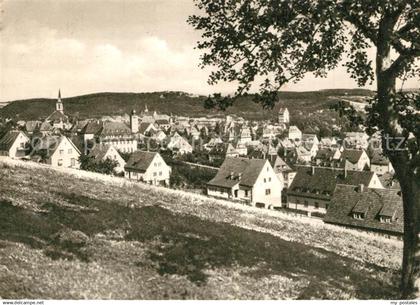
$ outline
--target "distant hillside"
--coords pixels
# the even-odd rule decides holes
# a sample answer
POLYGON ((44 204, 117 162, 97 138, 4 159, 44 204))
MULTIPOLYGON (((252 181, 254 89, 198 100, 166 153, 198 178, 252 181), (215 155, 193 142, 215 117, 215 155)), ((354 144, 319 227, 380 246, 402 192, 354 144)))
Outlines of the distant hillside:
MULTIPOLYGON (((249 119, 265 119, 274 118, 276 111, 264 110, 257 104, 252 101, 253 96, 251 95, 240 98, 225 113, 206 109, 202 106, 206 96, 195 96, 182 92, 153 92, 151 93, 99 93, 73 97, 63 99, 65 111, 68 115, 75 116, 80 118, 95 117, 106 115, 120 115, 131 112, 134 108, 137 112, 142 111, 147 103, 149 110, 169 114, 190 116, 211 115, 236 114, 249 119)), ((328 90, 308 92, 280 92, 280 102, 274 110, 281 106, 290 108, 291 112, 304 111, 312 112, 321 109, 326 109, 333 101, 328 97, 335 96, 362 95, 371 95, 372 91, 356 89, 352 90, 342 89, 338 90, 328 90)), ((44 118, 54 111, 56 99, 42 99, 15 100, 0 109, 0 116, 26 120, 31 120, 44 118)))
POLYGON ((298 218, 274 211, 262 210, 182 192, 128 181, 124 179, 69 169, 53 169, 30 162, 16 161, 0 156, 0 298, 13 299, 292 299, 396 299, 402 243, 321 223, 312 219, 298 218))

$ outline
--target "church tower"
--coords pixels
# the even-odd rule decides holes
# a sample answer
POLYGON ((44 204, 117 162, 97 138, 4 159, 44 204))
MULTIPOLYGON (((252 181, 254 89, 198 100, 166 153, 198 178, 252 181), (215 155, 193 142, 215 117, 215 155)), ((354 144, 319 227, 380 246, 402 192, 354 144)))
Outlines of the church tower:
POLYGON ((63 104, 61 98, 61 93, 59 88, 57 103, 56 101, 56 111, 61 112, 59 113, 64 113, 63 104))
POLYGON ((138 133, 139 129, 139 119, 137 115, 135 110, 132 110, 130 117, 130 124, 131 132, 134 133, 138 133))

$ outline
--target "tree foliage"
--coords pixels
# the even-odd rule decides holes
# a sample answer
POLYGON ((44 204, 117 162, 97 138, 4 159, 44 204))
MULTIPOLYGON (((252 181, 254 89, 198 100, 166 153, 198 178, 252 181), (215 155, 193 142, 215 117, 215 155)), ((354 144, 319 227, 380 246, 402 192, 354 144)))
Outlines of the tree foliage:
MULTIPOLYGON (((247 92, 255 82, 259 87, 259 96, 255 99, 266 107, 272 107, 277 97, 277 92, 286 82, 299 82, 308 72, 320 77, 325 77, 328 71, 337 67, 346 56, 347 60, 344 64, 352 77, 362 86, 374 80, 373 62, 369 57, 369 48, 377 45, 381 35, 379 29, 385 15, 390 16, 398 29, 392 33, 390 44, 401 56, 394 66, 396 74, 401 75, 413 70, 413 57, 419 54, 420 48, 418 0, 395 1, 371 0, 239 0, 195 0, 197 6, 204 14, 190 16, 188 22, 196 29, 202 32, 202 39, 196 47, 204 51, 201 57, 201 67, 210 66, 218 68, 209 75, 209 84, 215 84, 220 81, 238 82, 237 95, 247 92)), ((216 94, 214 98, 206 101, 207 106, 219 106, 223 109, 230 105, 229 100, 216 94)))
POLYGON ((92 157, 88 155, 81 155, 79 159, 80 163, 80 168, 84 170, 110 175, 115 174, 114 170, 118 165, 117 161, 108 158, 104 160, 96 160, 92 157))
MULTIPOLYGON (((194 0, 202 14, 190 16, 188 22, 203 35, 197 46, 202 52, 201 65, 215 67, 209 78, 209 84, 215 84, 220 81, 236 82, 238 86, 235 96, 248 92, 254 84, 260 89, 254 100, 271 109, 278 99, 278 91, 286 83, 299 81, 308 73, 324 78, 328 71, 343 63, 351 77, 361 86, 376 81, 377 93, 370 103, 366 117, 360 117, 352 108, 342 103, 336 106, 341 115, 347 115, 355 126, 364 125, 370 133, 377 131, 382 134, 382 150, 392 163, 401 186, 404 211, 404 243, 401 288, 403 298, 415 295, 420 297, 419 281, 415 281, 420 275, 420 175, 420 107, 418 94, 409 94, 396 88, 397 79, 404 81, 410 77, 419 77, 418 59, 420 55, 420 0, 194 0), (373 58, 370 51, 376 52, 373 58)), ((215 95, 206 101, 207 106, 225 109, 233 103, 230 97, 215 95)))

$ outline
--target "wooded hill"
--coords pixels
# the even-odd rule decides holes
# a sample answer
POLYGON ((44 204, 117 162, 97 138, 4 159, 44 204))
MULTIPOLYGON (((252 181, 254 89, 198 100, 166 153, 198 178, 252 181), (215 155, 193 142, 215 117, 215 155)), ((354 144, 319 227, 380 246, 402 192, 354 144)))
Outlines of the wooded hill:
MULTIPOLYGON (((204 109, 205 96, 197 96, 182 92, 123 93, 97 93, 67 98, 63 99, 66 114, 80 118, 97 117, 108 115, 122 115, 130 112, 134 109, 140 113, 147 104, 150 111, 156 111, 160 113, 189 116, 197 116, 206 115, 219 116, 227 114, 236 114, 245 118, 258 120, 276 118, 277 109, 281 106, 289 108, 292 114, 301 111, 312 112, 321 109, 326 109, 335 101, 330 97, 350 96, 354 95, 361 96, 373 95, 372 91, 361 89, 339 89, 304 92, 280 92, 280 100, 273 110, 263 110, 260 105, 253 102, 253 95, 248 95, 237 99, 232 107, 225 112, 214 110, 204 109)), ((37 98, 37 99, 18 100, 10 102, 0 110, 0 116, 6 118, 14 118, 20 120, 32 120, 45 118, 54 111, 56 99, 37 98)))

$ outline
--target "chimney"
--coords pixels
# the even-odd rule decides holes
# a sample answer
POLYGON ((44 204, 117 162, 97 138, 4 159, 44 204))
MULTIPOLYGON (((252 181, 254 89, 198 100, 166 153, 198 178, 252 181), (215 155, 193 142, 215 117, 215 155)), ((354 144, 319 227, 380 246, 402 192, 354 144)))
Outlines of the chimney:
POLYGON ((230 172, 230 179, 233 180, 234 178, 234 172, 232 172, 234 171, 230 172))
POLYGON ((358 190, 361 194, 364 190, 364 184, 359 184, 358 190))
POLYGON ((242 176, 242 173, 239 173, 238 176, 238 180, 241 180, 242 176))

